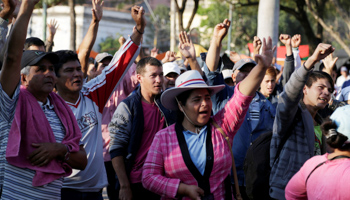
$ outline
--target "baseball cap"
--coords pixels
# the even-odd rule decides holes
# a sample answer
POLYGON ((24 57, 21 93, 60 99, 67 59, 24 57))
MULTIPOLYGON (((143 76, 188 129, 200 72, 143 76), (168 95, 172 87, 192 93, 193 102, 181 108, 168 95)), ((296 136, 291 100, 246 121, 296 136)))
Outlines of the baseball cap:
POLYGON ((172 62, 168 62, 164 64, 163 65, 163 75, 165 76, 169 74, 170 73, 177 73, 179 76, 181 72, 180 73, 180 69, 179 67, 176 63, 172 62))
POLYGON ((23 53, 21 60, 21 69, 22 69, 27 66, 32 66, 36 64, 44 58, 46 58, 50 60, 53 64, 55 64, 59 61, 59 57, 54 53, 50 52, 46 52, 34 50, 25 50, 23 53))
POLYGON ((224 79, 231 78, 232 78, 232 73, 233 73, 231 69, 224 69, 223 71, 222 69, 222 74, 224 79))
POLYGON ((344 66, 342 66, 341 69, 341 71, 343 71, 347 72, 348 71, 346 67, 344 66))
POLYGON ((333 113, 330 118, 337 126, 337 132, 338 132, 348 137, 347 143, 350 143, 350 125, 349 121, 350 115, 350 105, 345 105, 347 106, 340 107, 336 109, 333 113))
POLYGON ((244 66, 250 64, 255 66, 257 64, 253 59, 249 58, 244 58, 242 59, 241 59, 237 62, 235 64, 232 70, 232 72, 233 72, 238 69, 239 70, 244 66))
POLYGON ((113 57, 114 56, 106 52, 102 52, 104 53, 100 53, 96 55, 95 60, 97 63, 101 62, 103 59, 107 58, 111 58, 112 60, 113 57))

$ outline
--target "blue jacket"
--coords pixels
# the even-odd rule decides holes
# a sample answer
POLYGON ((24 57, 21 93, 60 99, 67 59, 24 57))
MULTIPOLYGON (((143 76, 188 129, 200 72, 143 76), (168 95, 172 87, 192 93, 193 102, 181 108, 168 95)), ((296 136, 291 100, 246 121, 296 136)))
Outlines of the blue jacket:
MULTIPOLYGON (((240 187, 241 186, 245 185, 245 181, 243 167, 246 154, 247 150, 253 141, 259 136, 263 133, 268 131, 272 131, 273 124, 276 111, 275 108, 270 101, 267 100, 261 93, 257 92, 258 96, 254 97, 252 102, 257 101, 259 104, 260 113, 259 114, 259 121, 255 128, 252 128, 249 110, 247 113, 244 121, 234 138, 232 148, 240 187)), ((213 108, 214 114, 223 108, 227 102, 233 94, 234 88, 227 85, 226 84, 224 89, 218 93, 212 96, 213 108)), ((205 65, 204 70, 208 80, 208 85, 217 85, 224 84, 224 80, 219 68, 216 72, 209 72, 208 68, 205 65)), ((233 179, 231 181, 233 184, 233 179)))
MULTIPOLYGON (((141 141, 144 128, 144 118, 142 105, 141 98, 141 87, 140 87, 128 97, 121 102, 118 106, 109 125, 109 129, 111 138, 109 151, 112 159, 117 156, 123 156, 125 159, 125 167, 128 176, 134 163, 135 156, 136 156, 140 146, 141 141)), ((155 102, 162 114, 165 118, 165 125, 168 126, 176 122, 176 112, 170 111, 161 105, 160 99, 160 95, 156 95, 155 102)))

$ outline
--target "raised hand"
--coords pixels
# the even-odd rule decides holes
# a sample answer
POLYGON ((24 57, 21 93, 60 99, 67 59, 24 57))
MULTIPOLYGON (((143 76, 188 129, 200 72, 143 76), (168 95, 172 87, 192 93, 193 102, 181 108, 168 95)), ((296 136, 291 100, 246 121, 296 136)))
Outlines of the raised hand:
POLYGON ((12 14, 16 8, 18 1, 19 0, 2 0, 3 3, 1 5, 2 11, 1 9, 0 16, 0 17, 6 20, 10 18, 11 18, 12 14))
POLYGON ((158 50, 155 46, 152 50, 151 48, 151 52, 150 56, 154 58, 156 58, 157 54, 158 56, 158 52, 159 48, 158 50))
POLYGON ((213 37, 215 37, 220 40, 221 43, 222 40, 226 35, 228 31, 229 27, 231 23, 228 19, 226 19, 221 23, 216 25, 214 29, 213 37))
POLYGON ((143 34, 145 26, 146 26, 146 21, 144 17, 144 14, 145 12, 142 6, 133 6, 131 9, 131 14, 133 19, 136 23, 136 30, 141 34, 143 34))
POLYGON ((92 11, 92 16, 94 21, 98 22, 102 19, 103 13, 103 7, 104 1, 100 0, 92 0, 92 4, 93 8, 91 9, 92 11))
POLYGON ((57 23, 57 20, 53 19, 52 20, 51 18, 50 23, 47 24, 47 26, 49 30, 49 34, 53 36, 54 36, 59 26, 57 23))
POLYGON ((164 57, 161 62, 164 64, 164 63, 168 62, 172 62, 176 60, 176 59, 180 57, 176 57, 176 53, 175 52, 167 51, 164 57))
POLYGON ((126 41, 126 39, 122 36, 120 36, 118 40, 118 41, 121 47, 126 41))
POLYGON ((239 61, 241 59, 240 55, 236 52, 234 51, 230 51, 230 60, 235 63, 239 61))
POLYGON ((333 52, 334 52, 335 49, 331 46, 333 45, 328 44, 320 43, 317 47, 316 49, 310 58, 317 62, 318 61, 322 60, 323 59, 333 52))
POLYGON ((272 41, 271 37, 268 37, 267 43, 265 38, 263 38, 263 42, 262 51, 260 55, 255 55, 255 59, 258 65, 262 65, 265 69, 266 68, 270 66, 271 66, 272 61, 275 49, 276 49, 276 46, 272 47, 272 41))
POLYGON ((254 35, 253 46, 254 50, 253 51, 254 55, 259 54, 260 49, 262 45, 262 42, 259 37, 255 36, 254 35))
POLYGON ((338 57, 333 58, 333 54, 332 53, 330 54, 323 59, 324 67, 325 65, 326 70, 331 72, 338 59, 338 57))
POLYGON ((282 43, 286 46, 290 46, 291 44, 291 36, 287 34, 281 34, 279 38, 282 43))
POLYGON ((186 32, 180 32, 179 37, 179 44, 178 46, 179 50, 184 57, 186 58, 190 58, 195 59, 196 57, 195 47, 194 46, 189 36, 186 32))
POLYGON ((297 34, 293 36, 292 39, 291 44, 292 42, 292 47, 295 48, 299 47, 299 46, 301 42, 301 35, 299 34, 297 34))

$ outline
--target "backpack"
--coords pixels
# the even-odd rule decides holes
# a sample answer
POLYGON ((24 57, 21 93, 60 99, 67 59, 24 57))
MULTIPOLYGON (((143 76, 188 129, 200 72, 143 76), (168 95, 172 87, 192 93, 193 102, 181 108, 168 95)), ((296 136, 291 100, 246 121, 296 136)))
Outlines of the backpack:
MULTIPOLYGON (((244 163, 244 170, 246 186, 246 193, 249 198, 255 200, 259 199, 264 200, 272 199, 269 195, 269 181, 271 169, 270 164, 270 145, 273 133, 271 131, 267 131, 259 136, 256 140, 254 140, 249 148, 248 148, 244 163)), ((292 133, 293 128, 289 128, 287 132, 281 140, 280 144, 278 147, 274 162, 275 162, 278 157, 285 143, 292 133)), ((293 122, 290 127, 294 127, 301 116, 301 112, 299 106, 293 122)))

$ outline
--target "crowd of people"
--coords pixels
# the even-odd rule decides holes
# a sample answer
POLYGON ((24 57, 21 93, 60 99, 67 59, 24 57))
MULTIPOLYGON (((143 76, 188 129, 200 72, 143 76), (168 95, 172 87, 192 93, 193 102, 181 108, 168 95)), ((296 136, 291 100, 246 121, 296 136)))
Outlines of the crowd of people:
MULTIPOLYGON (((113 55, 102 51, 94 58, 89 57, 97 35, 100 21, 103 15, 103 0, 92 0, 92 21, 77 53, 69 50, 52 51, 54 36, 58 27, 56 20, 49 22, 49 36, 46 42, 34 37, 26 38, 28 24, 37 0, 24 0, 17 6, 17 0, 3 0, 3 8, 0 13, 0 51, 1 55, 0 90, 0 199, 63 199, 102 200, 102 189, 107 187, 108 199, 320 199, 346 199, 350 197, 346 182, 350 174, 346 171, 350 166, 350 126, 348 122, 350 110, 350 78, 347 66, 341 66, 339 78, 335 66, 337 59, 333 57, 334 48, 328 44, 320 43, 312 54, 305 62, 301 62, 298 49, 301 42, 301 35, 280 34, 279 41, 286 46, 286 57, 283 67, 278 67, 274 58, 276 48, 271 39, 254 37, 254 53, 252 58, 241 58, 239 54, 232 52, 221 56, 222 42, 228 32, 231 22, 226 19, 214 27, 208 52, 197 58, 194 45, 186 32, 180 32, 178 48, 183 58, 176 57, 176 53, 168 51, 162 60, 157 60, 157 49, 153 49, 150 56, 142 55, 141 46, 146 24, 144 7, 133 6, 130 11, 135 24, 129 38, 119 38, 121 48, 113 55), (267 151, 269 156, 262 159, 271 167, 267 173, 269 185, 261 195, 252 197, 250 183, 247 179, 246 160, 247 152, 255 141, 267 134, 271 134, 267 151)), ((260 176, 263 171, 247 171, 260 176)))

